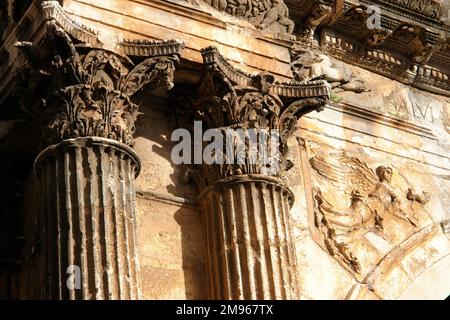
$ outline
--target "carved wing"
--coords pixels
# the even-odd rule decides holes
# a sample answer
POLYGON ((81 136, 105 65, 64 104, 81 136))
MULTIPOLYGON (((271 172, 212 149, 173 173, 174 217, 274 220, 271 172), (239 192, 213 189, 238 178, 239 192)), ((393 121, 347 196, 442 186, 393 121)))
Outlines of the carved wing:
POLYGON ((340 190, 345 192, 346 194, 350 194, 355 191, 359 192, 362 196, 366 196, 373 191, 377 183, 379 182, 377 177, 373 170, 368 167, 364 162, 357 158, 349 155, 344 152, 337 153, 332 153, 327 155, 319 154, 310 159, 311 166, 318 174, 329 181, 340 190))

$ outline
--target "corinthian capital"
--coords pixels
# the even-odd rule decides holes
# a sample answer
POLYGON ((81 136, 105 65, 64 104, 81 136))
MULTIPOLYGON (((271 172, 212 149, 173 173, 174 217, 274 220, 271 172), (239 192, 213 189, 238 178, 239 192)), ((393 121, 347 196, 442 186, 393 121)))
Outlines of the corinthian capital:
MULTIPOLYGON (((162 87, 168 90, 173 87, 173 75, 182 45, 173 41, 167 42, 167 50, 163 50, 165 42, 134 42, 141 47, 147 47, 148 54, 143 57, 133 57, 84 44, 77 44, 70 34, 55 20, 50 20, 47 24, 47 33, 43 42, 38 46, 25 43, 18 44, 28 57, 29 65, 22 73, 28 84, 33 77, 33 87, 26 90, 25 102, 27 109, 38 117, 45 145, 55 144, 67 139, 89 136, 108 138, 129 145, 133 145, 133 134, 135 130, 135 121, 139 113, 134 97, 141 89, 151 90, 162 87)), ((131 42, 124 42, 118 45, 119 50, 131 45, 131 42)))
MULTIPOLYGON (((287 160, 287 140, 296 128, 297 119, 308 112, 321 109, 330 97, 331 86, 324 81, 282 83, 275 81, 274 76, 266 73, 251 76, 235 68, 213 47, 203 49, 204 74, 198 88, 198 95, 191 104, 199 117, 209 130, 204 136, 214 137, 213 149, 209 144, 202 153, 209 161, 197 162, 199 170, 188 170, 199 189, 198 204, 203 213, 206 229, 205 233, 207 244, 205 264, 209 283, 209 298, 215 299, 298 299, 297 264, 289 210, 293 203, 293 194, 288 187, 285 180, 279 179, 285 170, 290 168, 291 162, 287 160), (264 234, 255 225, 271 232, 264 234), (255 238, 258 243, 255 247, 255 238)), ((194 127, 194 148, 200 143, 194 127)))
POLYGON ((201 185, 208 185, 222 179, 237 175, 258 174, 280 177, 284 171, 290 168, 291 164, 286 158, 287 152, 287 140, 296 128, 297 120, 303 115, 312 111, 320 111, 329 99, 331 90, 330 85, 325 81, 320 81, 281 83, 276 81, 271 74, 265 73, 254 75, 247 74, 235 68, 213 46, 202 50, 205 69, 204 75, 198 89, 198 95, 192 104, 198 119, 205 124, 208 129, 218 129, 226 140, 227 148, 237 149, 236 144, 248 145, 249 135, 253 135, 259 149, 264 145, 264 151, 274 156, 276 164, 276 169, 271 168, 269 163, 255 162, 247 150, 244 156, 229 151, 225 157, 225 163, 217 163, 201 166, 207 172, 199 175, 209 181, 199 181, 201 185), (247 137, 230 138, 230 130, 242 130, 247 137))
POLYGON ((198 114, 202 115, 209 128, 214 128, 230 126, 240 126, 248 128, 274 129, 279 130, 283 138, 287 138, 296 124, 291 121, 292 117, 299 118, 310 111, 320 111, 330 97, 330 85, 325 81, 318 81, 282 83, 275 80, 273 75, 266 73, 255 75, 248 74, 232 66, 219 52, 215 47, 209 47, 202 51, 205 68, 205 74, 199 88, 199 97, 195 104, 198 114))

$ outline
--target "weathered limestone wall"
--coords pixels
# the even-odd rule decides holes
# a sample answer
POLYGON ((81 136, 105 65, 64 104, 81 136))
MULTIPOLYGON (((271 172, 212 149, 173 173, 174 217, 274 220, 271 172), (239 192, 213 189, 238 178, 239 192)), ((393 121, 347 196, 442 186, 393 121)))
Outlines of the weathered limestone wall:
POLYGON ((138 249, 140 254, 142 293, 145 299, 206 299, 207 295, 205 280, 204 259, 204 243, 202 221, 200 214, 195 206, 196 192, 192 186, 183 182, 183 169, 173 165, 170 159, 171 151, 174 144, 170 139, 172 131, 177 128, 176 119, 170 111, 170 105, 160 98, 153 97, 147 100, 137 123, 136 141, 135 150, 139 154, 142 164, 142 172, 136 181, 138 249))
POLYGON ((279 39, 269 34, 258 31, 248 23, 232 18, 226 18, 222 15, 211 11, 207 12, 191 5, 187 2, 182 0, 164 1, 120 0, 116 1, 88 0, 70 0, 64 2, 64 8, 81 22, 96 28, 101 36, 101 41, 106 44, 114 43, 116 39, 136 38, 161 40, 174 39, 185 41, 186 47, 182 54, 182 58, 200 63, 202 61, 200 50, 212 45, 217 46, 224 55, 236 63, 246 71, 251 72, 264 70, 271 72, 281 78, 289 77, 289 36, 279 39))
MULTIPOLYGON (((407 254, 394 256, 401 270, 391 270, 388 289, 376 283, 381 279, 375 275, 370 278, 376 288, 375 293, 365 290, 364 278, 383 256, 423 228, 450 219, 449 179, 449 151, 448 120, 450 105, 449 99, 405 86, 397 82, 350 65, 331 59, 334 68, 349 68, 355 75, 364 80, 369 91, 357 94, 352 92, 335 93, 334 101, 323 112, 311 114, 299 121, 296 137, 291 139, 291 153, 295 166, 288 174, 296 199, 292 212, 298 259, 301 295, 303 299, 397 298, 419 274, 449 254, 450 244, 440 228, 433 231, 421 230, 429 236, 420 236, 407 254), (314 203, 309 187, 320 186, 327 200, 340 207, 349 207, 350 197, 345 198, 325 180, 319 180, 307 160, 318 152, 344 151, 366 163, 373 171, 379 164, 393 167, 392 184, 405 204, 417 212, 419 222, 415 228, 397 217, 385 218, 385 234, 371 232, 357 246, 355 253, 361 261, 362 273, 356 275, 329 254, 314 230, 314 203), (424 205, 413 203, 406 198, 407 188, 414 188, 417 193, 428 192, 432 198, 424 205)), ((207 291, 204 279, 203 242, 199 230, 203 230, 201 217, 191 204, 196 197, 191 188, 182 184, 179 168, 171 166, 169 158, 170 149, 167 140, 172 129, 176 127, 169 116, 164 120, 144 110, 145 115, 139 122, 136 150, 143 160, 143 171, 137 182, 138 196, 140 246, 144 284, 144 296, 148 298, 203 298, 207 291), (161 197, 175 197, 187 198, 161 201, 161 197), (186 204, 174 204, 177 200, 186 204)), ((189 49, 197 43, 183 35, 188 47, 184 58, 198 62, 198 54, 189 49)), ((202 36, 211 38, 204 43, 218 43, 221 36, 202 29, 202 36)), ((264 49, 254 46, 251 50, 282 50, 275 44, 264 43, 264 49)), ((235 39, 240 33, 235 30, 228 30, 224 38, 235 39)), ((75 10, 82 1, 74 1, 68 7, 75 10)), ((225 47, 224 54, 236 62, 225 47)), ((234 48, 232 52, 240 52, 240 48, 234 48)), ((234 64, 248 71, 242 64, 234 64)))
MULTIPOLYGON (((294 222, 302 299, 344 299, 353 297, 378 298, 371 292, 367 293, 356 284, 367 276, 384 255, 424 227, 450 218, 449 179, 449 151, 448 120, 450 105, 449 99, 418 90, 364 70, 325 57, 327 63, 337 69, 350 68, 356 76, 364 80, 369 92, 357 93, 347 92, 337 93, 333 101, 322 113, 313 113, 300 120, 296 138, 291 138, 291 152, 295 167, 288 174, 296 199, 291 212, 294 222), (349 207, 350 197, 341 195, 326 179, 320 180, 307 160, 320 152, 325 152, 344 151, 360 160, 373 170, 380 165, 393 167, 392 185, 397 189, 403 202, 419 213, 417 228, 396 217, 386 218, 384 233, 368 232, 364 241, 351 245, 355 238, 346 239, 360 262, 362 270, 359 275, 345 267, 345 261, 331 257, 314 225, 314 204, 311 186, 321 187, 326 200, 338 207, 349 207), (419 205, 406 199, 406 193, 411 186, 418 194, 425 190, 432 197, 428 203, 419 205)), ((168 299, 205 298, 207 291, 203 256, 204 242, 202 219, 194 204, 196 196, 194 189, 182 181, 183 169, 172 165, 170 161, 170 134, 177 126, 167 101, 156 99, 147 102, 139 121, 135 148, 142 161, 142 171, 136 183, 138 214, 138 233, 144 298, 168 299)), ((189 13, 179 6, 173 6, 171 2, 149 1, 116 1, 112 2, 75 0, 65 2, 64 7, 81 21, 98 29, 104 43, 113 42, 113 38, 140 37, 154 39, 180 39, 187 43, 182 58, 196 63, 201 62, 200 49, 214 44, 235 65, 247 71, 266 70, 281 78, 290 76, 288 49, 290 42, 255 36, 256 30, 244 22, 195 10, 184 2, 172 1, 189 9, 189 13)), ((441 231, 430 242, 420 238, 406 257, 398 256, 398 263, 404 263, 401 271, 393 270, 392 286, 386 291, 381 287, 376 293, 379 297, 396 298, 417 275, 450 252, 450 244, 441 231)))
MULTIPOLYGON (((449 156, 448 114, 450 107, 449 99, 405 86, 399 83, 355 67, 350 68, 365 81, 370 92, 357 94, 349 92, 338 93, 340 103, 331 103, 323 112, 307 115, 299 121, 299 129, 296 134, 302 144, 306 141, 306 159, 320 153, 344 151, 360 159, 373 169, 383 164, 393 167, 392 185, 404 196, 411 187, 420 193, 424 190, 430 194, 431 200, 421 207, 406 200, 408 206, 420 216, 417 229, 396 218, 386 218, 384 232, 380 238, 371 236, 367 242, 351 237, 347 243, 357 240, 362 259, 369 266, 371 261, 377 261, 378 257, 414 234, 427 225, 437 224, 450 218, 449 179, 449 156)), ((350 272, 343 269, 336 260, 314 242, 315 234, 312 208, 314 203, 302 200, 309 196, 304 186, 310 186, 303 172, 311 170, 309 166, 301 172, 302 160, 298 156, 300 149, 298 142, 292 139, 296 166, 290 173, 290 178, 294 181, 297 200, 292 213, 297 234, 297 249, 303 299, 342 299, 356 296, 349 294, 357 283, 350 272)), ((430 244, 425 238, 420 239, 405 257, 398 256, 394 262, 401 266, 401 271, 396 270, 392 276, 391 286, 378 293, 381 298, 398 298, 405 287, 435 262, 448 257, 449 241, 438 227, 436 236, 430 244)), ((325 198, 337 207, 349 207, 350 197, 330 184, 329 180, 320 178, 312 169, 312 186, 321 188, 325 198)), ((424 297, 447 297, 434 288, 436 295, 430 294, 422 285, 416 284, 414 297, 418 298, 423 293, 424 297)), ((435 272, 432 281, 447 281, 444 273, 435 272)), ((371 294, 365 298, 375 298, 371 294)), ((344 65, 336 61, 336 65, 344 65)))
MULTIPOLYGON (((286 176, 295 198, 291 214, 298 266, 299 294, 301 299, 362 299, 445 298, 450 292, 448 277, 450 246, 449 224, 450 216, 450 98, 419 90, 324 55, 314 68, 331 74, 351 73, 364 84, 364 92, 334 91, 332 99, 321 113, 312 112, 302 118, 294 135, 289 141, 290 159, 295 164, 286 176)), ((173 143, 170 139, 173 130, 182 126, 177 109, 166 93, 144 96, 136 126, 134 149, 141 162, 141 172, 135 182, 136 200, 137 249, 139 257, 142 299, 208 299, 207 263, 205 256, 207 234, 201 211, 197 207, 198 190, 185 179, 186 167, 173 165, 170 158, 173 143)), ((204 6, 193 6, 186 1, 134 0, 61 0, 69 16, 95 29, 105 49, 118 50, 118 41, 125 39, 183 40, 185 45, 175 77, 175 86, 198 81, 202 64, 201 49, 213 45, 235 66, 247 72, 270 72, 279 80, 290 80, 292 76, 289 49, 294 44, 292 35, 277 36, 258 30, 250 23, 221 14, 204 6)), ((18 297, 40 297, 35 286, 31 285, 32 273, 23 272, 15 281, 30 284, 21 288, 18 297)), ((31 256, 24 259, 25 270, 38 270, 37 261, 31 256)), ((34 216, 30 206, 35 199, 27 197, 25 207, 26 215, 34 216)), ((31 190, 34 182, 30 177, 25 185, 31 190)), ((28 227, 37 229, 38 222, 34 221, 28 227)), ((320 54, 317 48, 311 48, 313 52, 320 54)), ((30 229, 27 234, 38 233, 30 229)), ((6 133, 9 127, 1 127, 6 133)))
MULTIPOLYGON (((449 99, 411 88, 358 68, 349 66, 365 80, 370 91, 362 94, 338 93, 342 99, 339 103, 332 103, 321 113, 312 113, 299 121, 296 137, 290 140, 292 159, 295 165, 288 175, 296 200, 292 210, 302 299, 348 299, 357 281, 327 250, 320 247, 312 235, 311 202, 304 186, 311 186, 303 170, 311 170, 305 161, 318 152, 345 151, 365 162, 373 170, 379 165, 390 165, 394 170, 392 184, 404 195, 411 186, 420 194, 423 190, 431 194, 431 199, 422 210, 417 209, 423 220, 421 227, 449 219, 448 136, 444 110, 449 110, 449 99), (301 152, 303 139, 306 143, 308 151, 302 158, 301 152)), ((194 205, 196 195, 193 187, 182 182, 183 169, 170 164, 170 154, 173 143, 170 142, 170 133, 177 128, 176 117, 170 113, 170 106, 161 97, 148 101, 139 120, 135 149, 141 158, 143 169, 137 181, 139 251, 140 254, 144 298, 206 298, 203 247, 204 245, 202 218, 194 205)), ((419 257, 411 257, 416 263, 419 258, 426 266, 411 266, 409 283, 427 267, 427 263, 447 256, 450 248, 447 238, 439 231, 438 239, 427 248, 426 241, 418 243, 419 257)), ((385 253, 396 245, 371 236, 364 248, 374 256, 367 260, 367 268, 379 256, 378 250, 385 253)), ((403 234, 394 243, 402 241, 415 231, 410 226, 393 218, 386 227, 390 232, 403 234)), ((348 206, 350 198, 343 200, 332 186, 325 193, 326 198, 338 205, 348 206)), ((319 187, 326 186, 326 179, 312 184, 319 187)), ((377 298, 371 294, 365 298, 377 298)))

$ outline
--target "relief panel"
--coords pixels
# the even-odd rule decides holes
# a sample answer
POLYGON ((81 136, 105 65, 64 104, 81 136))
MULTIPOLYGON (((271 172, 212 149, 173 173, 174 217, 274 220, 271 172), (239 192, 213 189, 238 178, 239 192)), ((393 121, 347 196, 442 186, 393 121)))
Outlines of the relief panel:
POLYGON ((309 161, 312 173, 313 219, 314 223, 310 227, 317 243, 333 257, 359 281, 363 281, 370 272, 391 250, 426 226, 432 224, 433 220, 427 211, 427 204, 432 198, 428 192, 421 189, 420 182, 411 183, 407 178, 407 173, 392 166, 380 163, 344 151, 317 149, 312 147, 309 161))

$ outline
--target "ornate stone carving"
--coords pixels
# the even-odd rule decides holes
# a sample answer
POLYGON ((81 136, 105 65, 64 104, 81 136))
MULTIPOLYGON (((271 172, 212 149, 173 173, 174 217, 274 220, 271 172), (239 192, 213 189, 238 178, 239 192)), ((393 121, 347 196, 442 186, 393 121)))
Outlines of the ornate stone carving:
POLYGON ((178 55, 184 47, 184 44, 174 40, 165 41, 163 42, 155 40, 129 39, 124 39, 118 43, 118 51, 126 55, 131 56, 169 56, 178 55))
POLYGON ((169 89, 173 87, 174 68, 179 59, 182 44, 172 41, 167 43, 152 41, 123 41, 117 45, 117 52, 106 50, 96 36, 96 31, 76 23, 54 1, 45 1, 42 6, 47 19, 43 36, 36 44, 24 41, 16 43, 29 62, 20 73, 19 89, 22 93, 21 100, 22 108, 35 119, 41 130, 43 149, 35 161, 35 173, 40 186, 39 190, 42 249, 42 299, 139 299, 139 278, 136 242, 136 225, 134 180, 139 172, 140 164, 138 157, 132 150, 135 121, 138 115, 137 93, 143 89, 151 91, 157 88, 169 89), (77 288, 68 281, 68 274, 77 270, 81 287, 77 288))
POLYGON ((430 201, 431 197, 431 195, 427 192, 423 191, 421 195, 415 193, 415 190, 411 188, 409 188, 406 197, 407 199, 414 202, 415 201, 421 204, 425 204, 430 201))
POLYGON ((394 246, 404 239, 406 234, 419 230, 429 219, 428 215, 421 209, 430 199, 430 195, 424 191, 422 195, 417 195, 411 187, 402 195, 391 184, 393 173, 392 167, 386 166, 380 166, 376 168, 375 172, 365 163, 358 158, 343 152, 334 152, 325 155, 320 153, 310 159, 310 164, 316 175, 317 181, 323 181, 328 184, 327 195, 334 191, 335 197, 326 196, 319 187, 315 187, 313 192, 314 202, 314 225, 316 229, 320 233, 324 248, 333 256, 340 261, 358 278, 362 278, 371 264, 384 256, 385 252, 378 251, 367 253, 373 260, 368 259, 361 251, 361 240, 370 243, 375 238, 382 242, 385 247, 394 246), (347 207, 343 207, 343 201, 336 200, 338 194, 349 198, 351 204, 347 207), (391 227, 395 222, 395 230, 391 227), (364 264, 359 260, 365 259, 364 264))
POLYGON ((312 81, 320 79, 326 80, 331 86, 334 93, 345 91, 350 91, 360 93, 368 90, 366 87, 364 80, 354 76, 350 68, 334 65, 330 59, 321 56, 306 48, 296 45, 291 49, 291 68, 293 75, 293 81, 300 82, 312 81))
POLYGON ((431 57, 442 45, 441 40, 431 39, 427 36, 427 30, 424 28, 410 24, 401 24, 392 34, 392 41, 389 43, 394 47, 393 43, 396 43, 395 48, 400 51, 403 49, 405 55, 409 56, 412 62, 420 65, 424 65, 428 63, 431 57))
POLYGON ((375 2, 382 5, 386 8, 400 12, 408 12, 415 15, 424 16, 430 19, 439 20, 442 16, 442 12, 440 4, 434 0, 376 0, 370 2, 375 2))
POLYGON ((326 18, 330 17, 333 12, 333 8, 330 2, 332 1, 320 1, 316 2, 312 11, 305 19, 305 23, 307 27, 307 34, 304 35, 310 40, 312 40, 316 29, 326 18))
POLYGON ((441 5, 434 1, 397 1, 379 0, 374 2, 362 0, 356 3, 348 0, 342 1, 334 1, 320 0, 310 1, 286 1, 292 12, 292 19, 297 22, 298 41, 308 46, 317 47, 316 42, 312 40, 317 30, 320 35, 319 50, 336 58, 416 87, 439 94, 449 95, 449 70, 445 67, 450 59, 450 54, 445 45, 447 41, 444 35, 450 31, 449 26, 439 20, 442 15, 441 5), (376 4, 383 9, 379 18, 380 25, 369 27, 367 23, 369 18, 370 11, 367 6, 376 4), (307 29, 302 34, 303 26, 307 29))
POLYGON ((417 72, 417 76, 414 81, 413 86, 425 90, 433 92, 447 96, 450 96, 450 78, 449 74, 441 71, 439 69, 428 66, 424 66, 419 68, 417 72))
POLYGON ((380 26, 373 26, 369 27, 368 22, 370 20, 368 7, 359 5, 357 6, 353 6, 348 9, 344 13, 339 19, 337 24, 344 30, 344 33, 350 34, 360 42, 369 47, 377 47, 384 43, 386 39, 390 37, 394 28, 398 26, 399 22, 384 17, 380 17, 380 26))
POLYGON ((233 16, 247 20, 260 29, 276 33, 292 33, 294 29, 294 22, 289 19, 289 11, 283 0, 263 0, 259 1, 251 0, 197 0, 189 2, 198 3, 205 3, 220 11, 227 13, 233 16))
MULTIPOLYGON (((129 145, 133 144, 134 123, 138 115, 138 107, 132 100, 133 95, 144 87, 150 90, 160 87, 172 88, 173 82, 174 65, 178 60, 178 53, 173 52, 170 56, 157 56, 148 58, 136 65, 128 58, 102 49, 90 49, 78 52, 69 35, 55 21, 49 21, 48 26, 48 44, 44 47, 34 48, 27 53, 35 69, 25 71, 25 78, 31 76, 35 79, 34 92, 27 91, 25 102, 29 109, 39 117, 45 145, 55 144, 69 138, 92 136, 102 137, 116 140, 129 145), (45 83, 45 88, 40 87, 41 83, 45 83)), ((30 50, 26 44, 21 44, 22 49, 30 50)))
POLYGON ((69 34, 74 38, 80 41, 85 42, 93 46, 99 47, 102 43, 98 38, 98 33, 96 30, 76 21, 69 16, 60 5, 58 1, 43 1, 41 6, 44 16, 47 20, 53 20, 60 26, 69 34))
MULTIPOLYGON (((215 47, 209 47, 202 51, 205 68, 205 72, 198 87, 198 93, 191 103, 197 118, 201 119, 209 129, 218 129, 222 137, 227 138, 227 130, 241 130, 246 133, 252 129, 264 130, 270 140, 270 133, 277 132, 276 140, 280 139, 279 144, 270 146, 276 148, 274 153, 280 163, 280 170, 272 170, 272 163, 262 163, 254 160, 248 148, 243 155, 244 161, 239 163, 237 154, 233 153, 226 163, 206 163, 199 165, 199 169, 189 171, 200 189, 198 203, 204 217, 206 232, 206 262, 209 284, 209 297, 215 299, 298 299, 298 285, 296 273, 296 259, 289 210, 293 203, 293 196, 285 181, 281 179, 283 172, 291 167, 292 163, 285 157, 287 153, 287 139, 294 131, 299 117, 314 110, 320 110, 330 97, 330 86, 324 81, 278 83, 271 74, 249 75, 231 66, 215 47)), ((247 143, 237 138, 231 144, 242 143, 247 143)), ((227 153, 223 150, 216 153, 227 153)))
MULTIPOLYGON (((290 162, 283 157, 287 152, 287 139, 295 129, 297 119, 308 112, 322 109, 330 95, 330 87, 324 80, 286 83, 278 83, 272 75, 264 74, 253 76, 245 73, 231 66, 219 53, 215 47, 203 49, 203 55, 206 67, 206 73, 199 87, 198 97, 193 103, 197 117, 205 122, 209 128, 218 128, 265 129, 269 134, 274 129, 280 134, 280 156, 281 168, 274 176, 281 177, 283 171, 290 167, 290 162)), ((209 172, 200 176, 213 179, 205 182, 207 186, 217 180, 239 174, 259 174, 263 173, 264 166, 256 166, 232 164, 204 166, 209 172)))
POLYGON ((450 237, 450 220, 446 220, 441 223, 441 225, 442 229, 445 234, 450 237))
MULTIPOLYGON (((408 84, 418 88, 448 96, 450 95, 450 78, 445 71, 426 65, 420 65, 411 61, 410 58, 386 51, 365 47, 362 45, 352 41, 324 31, 321 37, 321 49, 325 52, 338 59, 361 67, 396 80, 405 84, 408 84)), ((427 56, 424 61, 428 60, 430 56, 427 56)), ((434 48, 433 52, 439 49, 434 48)))

